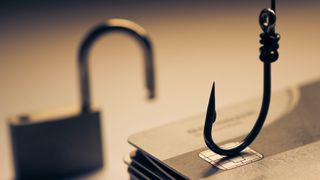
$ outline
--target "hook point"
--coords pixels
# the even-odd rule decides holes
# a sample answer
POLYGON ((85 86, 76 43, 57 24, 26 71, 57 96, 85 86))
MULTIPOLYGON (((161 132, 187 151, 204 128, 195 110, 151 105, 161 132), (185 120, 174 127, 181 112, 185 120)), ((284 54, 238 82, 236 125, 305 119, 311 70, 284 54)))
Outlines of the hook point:
POLYGON ((212 86, 211 95, 212 93, 214 97, 215 93, 215 81, 214 80, 212 86))
POLYGON ((210 106, 212 106, 214 110, 215 108, 215 81, 213 81, 211 93, 209 101, 210 106))

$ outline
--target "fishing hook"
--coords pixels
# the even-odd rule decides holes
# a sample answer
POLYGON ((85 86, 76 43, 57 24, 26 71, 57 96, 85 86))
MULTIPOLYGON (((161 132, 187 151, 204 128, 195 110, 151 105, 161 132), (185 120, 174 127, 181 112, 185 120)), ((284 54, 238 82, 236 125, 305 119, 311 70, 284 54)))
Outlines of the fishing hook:
POLYGON ((230 149, 223 149, 213 141, 212 136, 212 126, 216 119, 215 100, 215 83, 213 83, 212 88, 211 94, 209 100, 205 122, 204 129, 204 136, 205 142, 208 148, 214 152, 221 155, 230 156, 234 156, 238 154, 252 143, 259 133, 262 128, 268 113, 270 103, 271 93, 271 63, 277 60, 279 56, 278 51, 277 51, 279 47, 278 42, 280 38, 279 34, 275 32, 275 24, 276 20, 275 7, 275 0, 271 0, 271 9, 263 9, 260 14, 259 19, 259 23, 263 31, 260 35, 262 47, 260 47, 260 59, 264 64, 264 79, 263 98, 261 107, 259 115, 254 126, 250 132, 243 140, 239 145, 230 149))

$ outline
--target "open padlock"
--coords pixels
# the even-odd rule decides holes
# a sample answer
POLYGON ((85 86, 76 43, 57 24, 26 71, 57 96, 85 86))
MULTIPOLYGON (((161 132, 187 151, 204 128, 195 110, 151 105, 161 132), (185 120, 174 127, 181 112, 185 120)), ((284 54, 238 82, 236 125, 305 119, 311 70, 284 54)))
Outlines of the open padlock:
POLYGON ((121 19, 112 19, 95 27, 86 37, 80 47, 79 56, 79 67, 82 103, 81 112, 58 118, 51 116, 46 118, 35 115, 20 116, 14 118, 10 118, 9 123, 13 150, 16 178, 20 179, 59 178, 84 173, 101 168, 103 165, 103 156, 101 128, 100 112, 91 110, 90 99, 88 68, 88 52, 95 41, 108 32, 121 31, 133 36, 140 42, 143 47, 145 56, 146 83, 149 94, 149 98, 155 97, 153 57, 151 44, 146 32, 142 27, 130 21, 121 19))

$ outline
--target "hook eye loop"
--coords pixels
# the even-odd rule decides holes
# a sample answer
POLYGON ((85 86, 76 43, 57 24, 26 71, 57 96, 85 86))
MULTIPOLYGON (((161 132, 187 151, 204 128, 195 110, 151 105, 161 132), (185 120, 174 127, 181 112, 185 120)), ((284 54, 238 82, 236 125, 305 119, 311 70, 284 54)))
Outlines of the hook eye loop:
POLYGON ((260 14, 259 17, 259 22, 260 26, 263 31, 268 33, 273 32, 274 32, 275 28, 276 17, 275 12, 271 9, 263 9, 260 14))

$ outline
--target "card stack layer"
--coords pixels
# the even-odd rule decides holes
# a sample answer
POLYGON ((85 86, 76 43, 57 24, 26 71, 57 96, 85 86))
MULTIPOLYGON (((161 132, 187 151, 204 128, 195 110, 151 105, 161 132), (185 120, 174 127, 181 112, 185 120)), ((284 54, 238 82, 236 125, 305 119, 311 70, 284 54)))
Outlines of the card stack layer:
MULTIPOLYGON (((129 137, 128 142, 137 149, 124 160, 128 165, 128 171, 132 179, 246 179, 318 179, 320 175, 320 130, 320 81, 315 81, 306 84, 286 89, 272 94, 271 102, 269 112, 264 127, 254 142, 238 156, 234 157, 226 157, 215 154, 206 147, 203 136, 203 130, 205 114, 178 121, 159 127, 150 129, 133 135, 129 137)), ((257 118, 260 108, 261 99, 258 98, 218 110, 217 113, 217 119, 213 127, 212 136, 222 146, 234 145, 242 140, 251 129, 257 118)))
POLYGON ((144 153, 138 150, 131 152, 130 155, 125 158, 125 162, 128 166, 128 171, 132 179, 138 178, 139 179, 156 179, 160 180, 161 179, 165 180, 176 179, 186 179, 186 178, 178 174, 174 171, 173 171, 151 157, 144 153))

